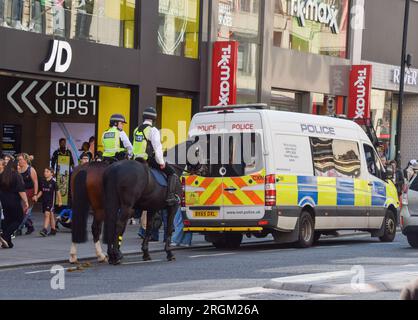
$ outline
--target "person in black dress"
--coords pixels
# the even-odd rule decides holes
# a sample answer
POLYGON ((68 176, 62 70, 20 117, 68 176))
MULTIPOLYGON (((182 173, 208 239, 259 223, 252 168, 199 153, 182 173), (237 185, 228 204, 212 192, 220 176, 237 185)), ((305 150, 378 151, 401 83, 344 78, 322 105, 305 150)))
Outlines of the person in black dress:
POLYGON ((2 223, 2 232, 0 235, 0 241, 2 248, 12 248, 13 244, 11 240, 12 235, 23 221, 24 213, 29 207, 24 185, 23 180, 17 169, 17 161, 9 161, 3 172, 0 175, 0 202, 2 203, 4 219, 2 223))

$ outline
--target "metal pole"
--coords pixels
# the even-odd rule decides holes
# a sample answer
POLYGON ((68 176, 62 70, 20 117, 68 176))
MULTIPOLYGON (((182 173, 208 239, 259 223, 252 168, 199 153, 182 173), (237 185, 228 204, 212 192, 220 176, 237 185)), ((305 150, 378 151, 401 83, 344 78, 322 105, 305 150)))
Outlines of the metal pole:
POLYGON ((397 127, 396 129, 397 131, 395 143, 397 152, 396 153, 396 159, 398 163, 398 166, 401 166, 401 124, 402 116, 403 102, 405 83, 405 78, 406 56, 407 44, 408 30, 409 16, 410 4, 410 0, 405 0, 405 12, 403 33, 401 62, 400 79, 399 93, 398 108, 397 127))

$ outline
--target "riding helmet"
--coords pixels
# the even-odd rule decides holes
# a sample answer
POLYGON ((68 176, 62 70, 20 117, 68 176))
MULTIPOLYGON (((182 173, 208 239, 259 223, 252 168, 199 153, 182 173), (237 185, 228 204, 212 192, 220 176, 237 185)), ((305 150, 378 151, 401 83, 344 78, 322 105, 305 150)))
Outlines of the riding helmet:
POLYGON ((156 120, 157 118, 157 112, 155 108, 153 107, 148 107, 144 110, 143 114, 143 118, 145 119, 149 119, 156 120))
POLYGON ((127 123, 125 119, 124 115, 120 114, 113 114, 110 119, 110 123, 113 124, 117 124, 119 122, 125 123, 126 124, 127 123))

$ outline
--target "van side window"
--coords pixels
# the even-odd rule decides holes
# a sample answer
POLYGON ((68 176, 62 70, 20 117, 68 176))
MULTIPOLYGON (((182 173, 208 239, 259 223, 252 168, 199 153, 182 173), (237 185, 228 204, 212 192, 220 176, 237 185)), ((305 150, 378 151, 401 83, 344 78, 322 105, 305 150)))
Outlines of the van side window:
POLYGON ((361 172, 361 165, 360 161, 359 148, 357 143, 353 141, 325 139, 310 137, 315 173, 316 176, 338 177, 345 177, 356 178, 360 176, 361 172))
POLYGON ((382 178, 382 174, 383 170, 382 166, 380 162, 377 158, 376 152, 375 152, 374 148, 369 145, 365 144, 364 143, 364 148, 367 166, 369 173, 380 179, 382 178))
POLYGON ((334 163, 337 176, 339 177, 343 177, 358 178, 361 173, 361 168, 360 155, 359 150, 358 143, 354 141, 338 140, 333 140, 332 148, 333 148, 334 163))
POLYGON ((327 177, 335 176, 335 168, 333 152, 332 147, 332 139, 326 139, 310 137, 310 141, 312 152, 312 156, 314 167, 316 177, 317 176, 329 176, 327 177))

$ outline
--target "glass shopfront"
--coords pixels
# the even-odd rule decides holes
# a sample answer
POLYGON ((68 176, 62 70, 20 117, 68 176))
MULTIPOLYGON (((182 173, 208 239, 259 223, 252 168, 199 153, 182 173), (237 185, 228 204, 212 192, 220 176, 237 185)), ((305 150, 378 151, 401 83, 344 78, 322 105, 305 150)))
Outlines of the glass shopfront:
POLYGON ((70 39, 75 39, 128 48, 134 48, 135 12, 136 0, 0 0, 0 27, 5 27, 38 33, 63 37, 70 39))
POLYGON ((159 49, 161 53, 171 55, 180 56, 188 58, 198 59, 199 49, 199 37, 200 15, 200 0, 159 0, 159 18, 158 41, 159 49))
POLYGON ((238 41, 239 45, 238 52, 237 92, 237 103, 251 103, 257 101, 257 92, 258 76, 261 43, 260 30, 260 19, 259 15, 260 11, 260 0, 220 0, 219 5, 218 41, 238 41))
POLYGON ((314 0, 306 2, 299 0, 275 0, 274 29, 274 46, 283 48, 296 50, 304 52, 345 58, 347 49, 347 38, 349 11, 349 0, 314 0))
POLYGON ((396 153, 395 142, 395 138, 397 130, 396 125, 398 113, 398 96, 389 91, 377 90, 373 89, 371 93, 371 120, 378 139, 383 148, 382 152, 389 161, 395 159, 396 153))

